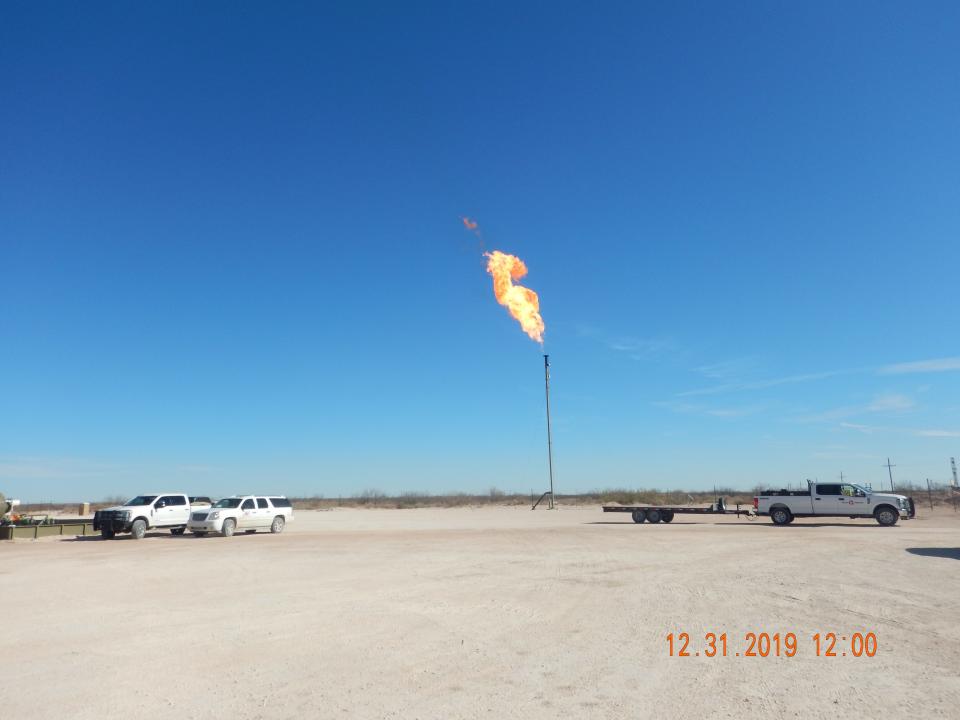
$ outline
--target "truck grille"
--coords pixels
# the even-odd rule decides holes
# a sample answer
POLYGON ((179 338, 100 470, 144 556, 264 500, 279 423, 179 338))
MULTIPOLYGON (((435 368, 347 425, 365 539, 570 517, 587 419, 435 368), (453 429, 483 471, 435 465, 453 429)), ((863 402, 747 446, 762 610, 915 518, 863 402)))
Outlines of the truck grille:
POLYGON ((194 521, 206 521, 208 513, 196 512, 191 514, 191 519, 194 521))
POLYGON ((105 527, 109 529, 125 521, 125 515, 124 511, 108 510, 102 510, 94 512, 94 517, 93 526, 94 530, 99 530, 105 527))

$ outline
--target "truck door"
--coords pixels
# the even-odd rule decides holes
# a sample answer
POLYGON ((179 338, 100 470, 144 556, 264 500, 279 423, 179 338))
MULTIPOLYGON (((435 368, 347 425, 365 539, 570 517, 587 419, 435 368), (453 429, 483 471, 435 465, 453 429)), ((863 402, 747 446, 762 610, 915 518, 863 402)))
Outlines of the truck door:
POLYGON ((843 514, 847 511, 841 504, 841 486, 838 484, 815 484, 812 503, 814 514, 831 515, 843 514))
POLYGON ((154 512, 152 520, 152 524, 159 527, 165 527, 178 524, 176 520, 176 516, 177 510, 174 504, 176 496, 161 496, 156 502, 154 506, 154 512))
POLYGON ((266 498, 258 497, 257 500, 257 507, 258 527, 268 527, 272 522, 271 508, 266 498))
POLYGON ((238 519, 238 527, 244 529, 250 529, 256 527, 257 519, 257 511, 255 502, 253 498, 246 498, 242 503, 240 507, 241 513, 238 519))
POLYGON ((171 524, 181 524, 185 525, 189 520, 190 508, 186 496, 180 495, 170 496, 170 506, 172 510, 171 515, 171 524))
POLYGON ((865 492, 860 488, 844 483, 841 487, 841 494, 839 498, 839 504, 841 511, 851 515, 870 515, 872 508, 868 503, 868 499, 865 492))

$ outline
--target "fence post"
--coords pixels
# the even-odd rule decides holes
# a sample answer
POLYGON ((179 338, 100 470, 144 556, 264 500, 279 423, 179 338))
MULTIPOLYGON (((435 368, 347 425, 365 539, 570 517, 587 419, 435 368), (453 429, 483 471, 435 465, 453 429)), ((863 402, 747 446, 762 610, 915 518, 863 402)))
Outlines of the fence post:
POLYGON ((928 491, 928 498, 930 506, 931 511, 933 510, 933 506, 932 491, 930 479, 928 477, 927 481, 928 491))

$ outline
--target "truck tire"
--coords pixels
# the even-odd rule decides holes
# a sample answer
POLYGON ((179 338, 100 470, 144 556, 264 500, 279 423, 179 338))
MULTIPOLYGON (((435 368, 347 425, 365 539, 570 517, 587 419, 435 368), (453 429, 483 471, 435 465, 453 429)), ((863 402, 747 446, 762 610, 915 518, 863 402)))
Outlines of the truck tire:
POLYGON ((646 518, 648 523, 654 524, 659 523, 662 518, 660 510, 653 508, 646 510, 646 518))
POLYGON ((770 516, 772 521, 775 525, 782 526, 788 525, 792 520, 792 515, 788 509, 784 507, 777 507, 770 510, 770 516))
POLYGON ((635 523, 640 524, 644 523, 646 518, 645 514, 642 510, 640 511, 633 511, 632 518, 635 523))
POLYGON ((235 520, 231 519, 226 519, 223 523, 221 532, 224 537, 230 537, 234 535, 235 525, 235 520))
POLYGON ((669 510, 662 510, 661 513, 661 522, 668 523, 672 522, 675 515, 673 511, 669 510))
POLYGON ((145 520, 141 518, 134 521, 131 527, 131 533, 134 539, 139 540, 143 538, 147 528, 147 524, 145 520))
POLYGON ((115 532, 111 529, 104 527, 101 530, 101 535, 103 539, 108 540, 115 538, 115 532))
POLYGON ((272 534, 278 534, 282 532, 284 528, 285 524, 285 518, 282 516, 278 516, 274 518, 270 528, 272 534))
POLYGON ((896 509, 889 505, 883 505, 876 508, 874 515, 877 522, 882 526, 892 526, 896 525, 899 519, 899 513, 896 509))
POLYGON ((178 528, 171 528, 171 534, 177 536, 184 535, 186 528, 184 527, 180 527, 178 528))

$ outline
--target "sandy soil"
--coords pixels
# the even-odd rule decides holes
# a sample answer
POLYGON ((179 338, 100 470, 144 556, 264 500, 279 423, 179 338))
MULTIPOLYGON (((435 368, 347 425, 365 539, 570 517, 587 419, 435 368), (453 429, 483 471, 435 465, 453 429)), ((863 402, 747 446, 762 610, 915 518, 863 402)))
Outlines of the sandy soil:
POLYGON ((5 716, 40 718, 450 718, 957 717, 960 695, 960 518, 949 509, 887 529, 865 521, 798 522, 787 529, 727 517, 639 526, 593 506, 552 511, 509 508, 302 512, 283 535, 196 538, 154 534, 141 541, 96 539, 21 541, 0 544, 0 612, 5 716), (816 633, 876 633, 879 648, 874 658, 852 657, 848 642, 837 642, 838 658, 816 657, 812 635, 816 633), (795 657, 743 657, 745 632, 797 633, 800 649, 795 657), (729 657, 669 657, 666 635, 686 631, 692 636, 690 651, 704 650, 704 632, 727 633, 729 657))

